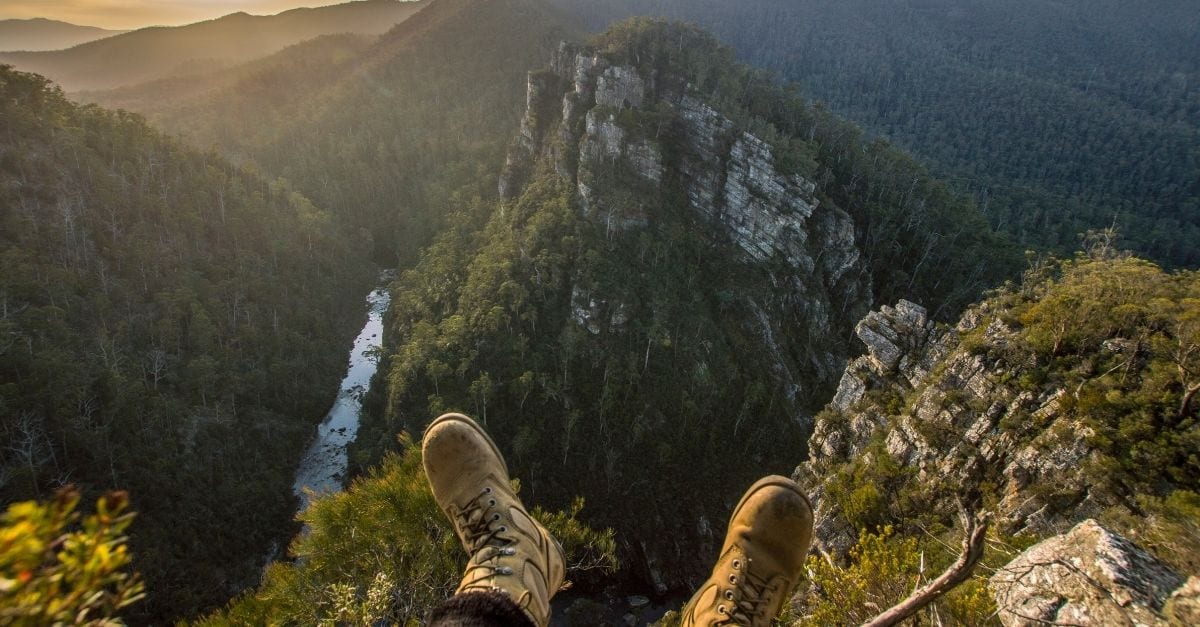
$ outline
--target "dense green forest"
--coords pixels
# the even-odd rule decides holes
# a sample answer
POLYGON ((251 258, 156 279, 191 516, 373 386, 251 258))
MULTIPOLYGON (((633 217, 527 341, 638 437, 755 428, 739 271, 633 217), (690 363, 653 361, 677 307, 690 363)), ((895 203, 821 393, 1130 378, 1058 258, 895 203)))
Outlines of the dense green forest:
POLYGON ((0 431, 6 444, 0 452, 0 496, 4 502, 48 496, 59 486, 72 482, 88 493, 117 488, 128 490, 140 515, 130 530, 136 566, 146 577, 150 596, 133 610, 144 619, 187 615, 220 603, 256 577, 272 545, 291 533, 295 502, 290 491, 293 469, 336 385, 354 326, 364 315, 362 297, 372 279, 371 265, 322 211, 282 181, 271 182, 212 153, 197 152, 154 131, 135 115, 70 104, 45 78, 0 68, 0 369, 0 431))
POLYGON ((1200 12, 1190 0, 1163 0, 1134 4, 1113 0, 1046 3, 1029 0, 904 0, 897 2, 810 0, 792 2, 757 0, 733 3, 711 0, 554 0, 554 4, 582 17, 594 30, 629 14, 665 15, 702 24, 738 51, 740 58, 797 83, 805 96, 827 102, 832 109, 910 151, 958 189, 975 197, 993 224, 1027 246, 1070 253, 1079 245, 1079 233, 1116 224, 1133 251, 1170 266, 1200 267, 1200 99, 1200 12))

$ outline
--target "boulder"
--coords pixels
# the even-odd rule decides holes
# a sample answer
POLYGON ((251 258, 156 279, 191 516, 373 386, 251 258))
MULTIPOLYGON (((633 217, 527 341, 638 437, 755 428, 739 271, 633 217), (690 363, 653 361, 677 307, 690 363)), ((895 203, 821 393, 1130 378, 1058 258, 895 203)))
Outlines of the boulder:
POLYGON ((989 586, 996 600, 1001 622, 1008 627, 1052 624, 1089 625, 1168 625, 1161 612, 1170 594, 1183 583, 1182 578, 1167 566, 1130 541, 1090 519, 1079 524, 1068 533, 1050 538, 1028 549, 992 576, 989 586))

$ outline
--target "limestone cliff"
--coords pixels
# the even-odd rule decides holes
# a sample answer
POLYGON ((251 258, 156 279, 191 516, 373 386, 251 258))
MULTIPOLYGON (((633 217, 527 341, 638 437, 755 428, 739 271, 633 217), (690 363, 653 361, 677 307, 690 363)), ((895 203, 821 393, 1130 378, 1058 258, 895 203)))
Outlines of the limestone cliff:
POLYGON ((484 421, 533 502, 561 506, 581 495, 591 523, 616 530, 627 578, 649 589, 687 591, 701 580, 722 540, 725 519, 747 486, 765 474, 790 471, 812 428, 814 414, 830 399, 853 348, 853 326, 870 308, 874 290, 923 293, 946 312, 961 306, 960 292, 974 291, 979 274, 955 263, 916 231, 977 233, 973 215, 909 160, 880 143, 859 144, 852 129, 757 72, 735 64, 732 52, 695 27, 636 19, 594 39, 592 48, 559 45, 544 69, 527 74, 524 112, 498 181, 499 203, 461 197, 470 210, 396 284, 386 405, 374 431, 379 442, 400 427, 419 433, 430 416, 446 410, 464 410, 484 421), (864 250, 859 235, 888 243, 864 250))
MULTIPOLYGON (((537 168, 549 168, 572 184, 580 213, 604 226, 609 235, 647 228, 672 193, 681 196, 694 213, 695 223, 710 234, 715 246, 733 245, 749 268, 769 273, 777 290, 767 298, 746 298, 750 326, 774 359, 773 375, 789 390, 792 399, 806 406, 835 380, 846 358, 850 325, 870 306, 871 284, 860 260, 852 218, 835 204, 818 201, 815 182, 797 173, 785 172, 777 162, 772 145, 708 104, 677 76, 662 76, 654 69, 616 63, 597 52, 562 43, 547 70, 530 73, 527 88, 527 109, 498 185, 502 199, 515 201, 537 168), (801 346, 784 338, 804 337, 801 346)), ((572 307, 576 321, 593 333, 624 324, 625 306, 610 295, 576 285, 572 307)), ((807 423, 806 412, 797 408, 793 416, 807 423)))

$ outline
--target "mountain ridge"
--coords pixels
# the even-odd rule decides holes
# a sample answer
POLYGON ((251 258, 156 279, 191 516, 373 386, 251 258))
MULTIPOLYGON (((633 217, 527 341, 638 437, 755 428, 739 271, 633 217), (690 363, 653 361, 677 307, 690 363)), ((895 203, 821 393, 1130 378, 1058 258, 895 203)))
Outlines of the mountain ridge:
POLYGON ((63 49, 98 39, 130 32, 125 30, 112 30, 44 18, 31 18, 29 19, 8 19, 0 20, 0 52, 31 51, 43 51, 63 49))
POLYGON ((179 74, 191 74, 203 69, 226 66, 268 55, 290 45, 321 35, 345 32, 373 35, 381 34, 423 8, 429 0, 357 0, 323 7, 294 9, 273 15, 258 16, 241 13, 178 27, 151 27, 57 51, 0 54, 0 62, 47 76, 69 92, 115 88, 179 74))

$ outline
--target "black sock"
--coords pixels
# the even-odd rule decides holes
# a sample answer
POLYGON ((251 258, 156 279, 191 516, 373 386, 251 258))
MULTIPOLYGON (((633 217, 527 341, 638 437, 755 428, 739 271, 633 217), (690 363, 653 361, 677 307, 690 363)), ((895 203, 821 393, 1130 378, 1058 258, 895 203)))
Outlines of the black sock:
POLYGON ((454 595, 429 613, 428 627, 535 627, 528 617, 508 595, 498 592, 480 592, 476 591, 454 595))

